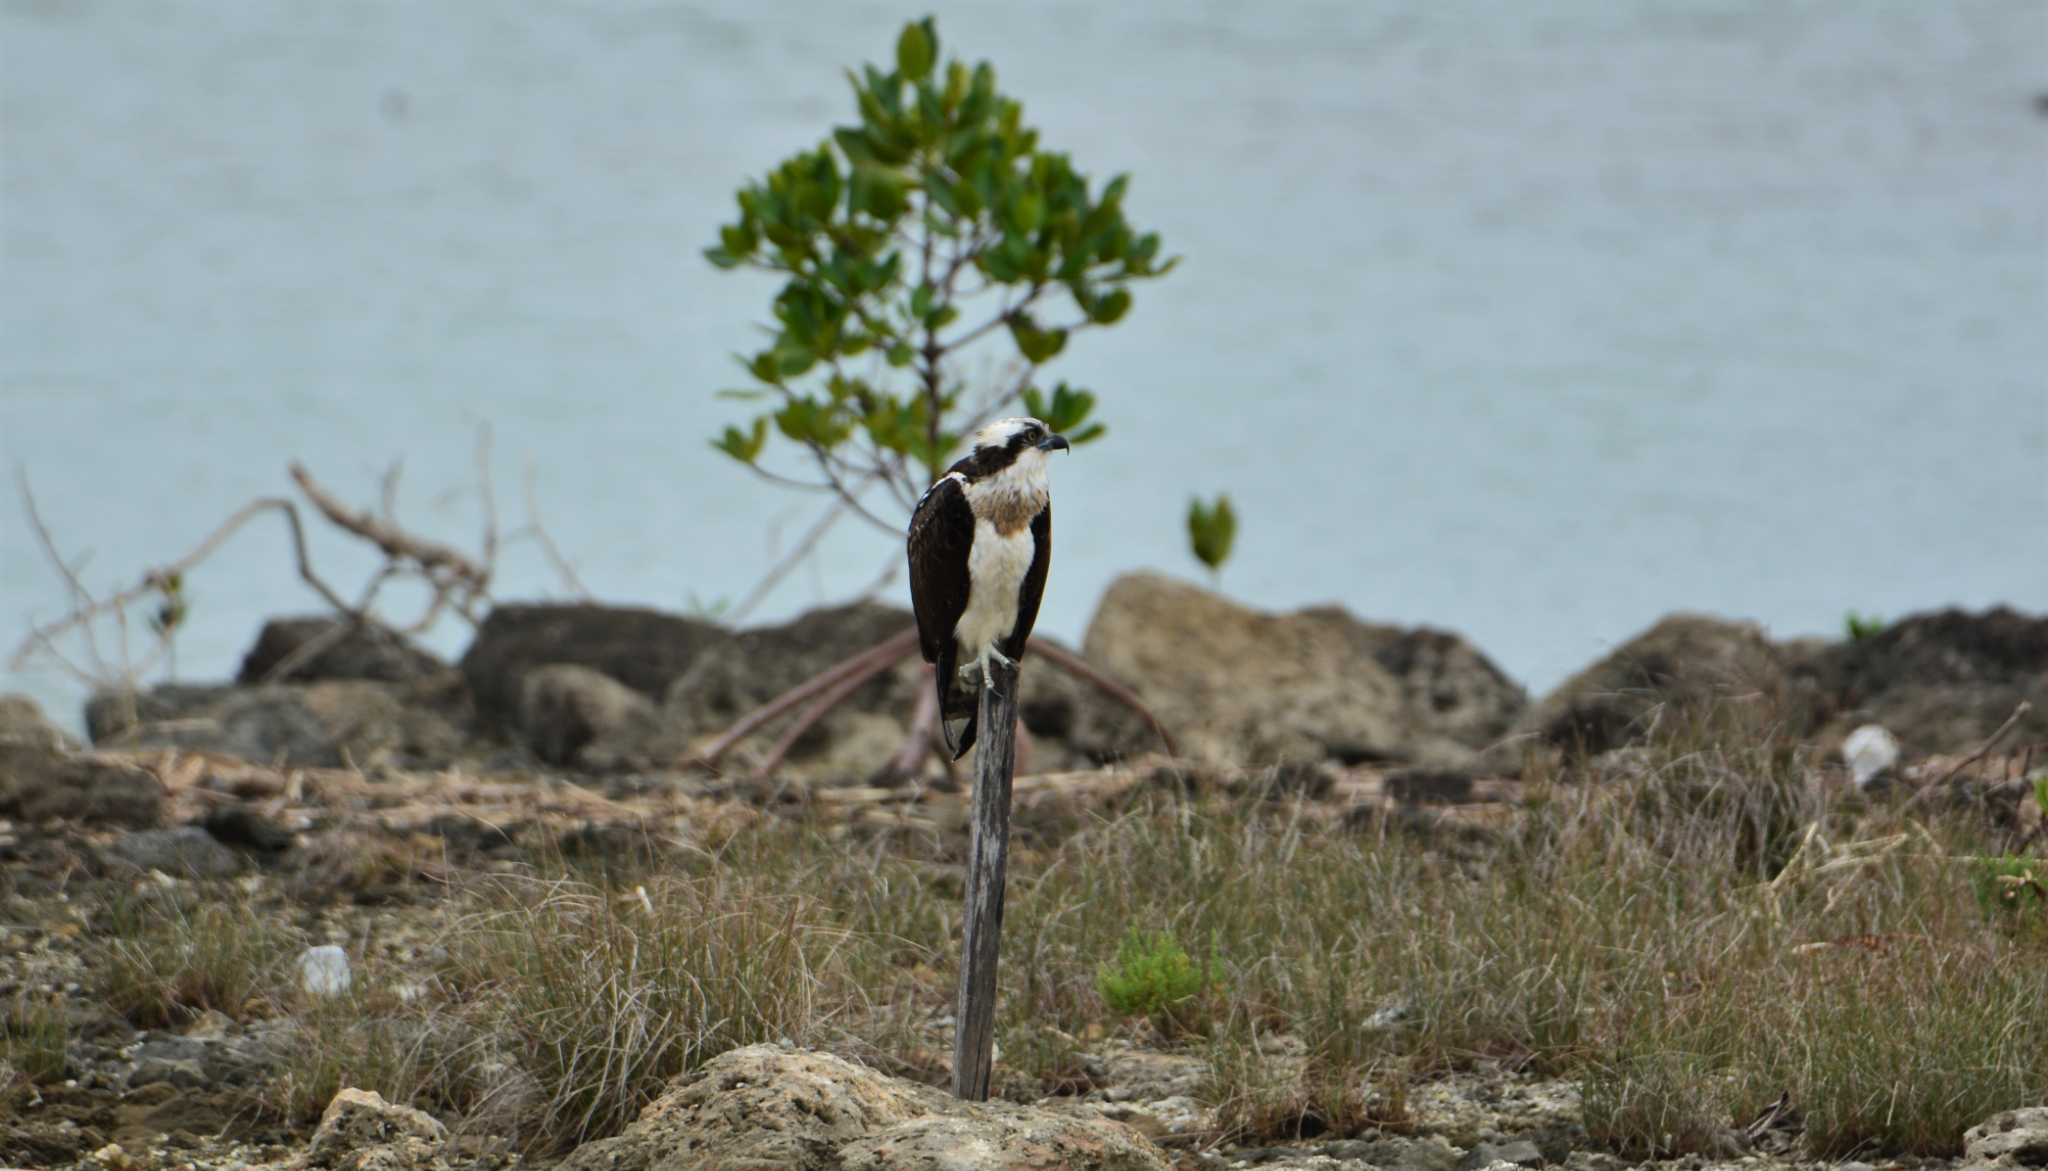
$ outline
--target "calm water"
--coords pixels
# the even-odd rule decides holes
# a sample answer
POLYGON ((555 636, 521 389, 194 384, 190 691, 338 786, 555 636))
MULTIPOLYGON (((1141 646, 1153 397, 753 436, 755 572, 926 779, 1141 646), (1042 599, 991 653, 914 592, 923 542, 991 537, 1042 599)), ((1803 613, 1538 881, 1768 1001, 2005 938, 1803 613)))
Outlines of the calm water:
MULTIPOLYGON (((1082 338, 1053 371, 1102 391, 1113 436, 1058 463, 1059 551, 1041 628, 1075 639, 1107 580, 1139 566, 1193 572, 1179 525, 1189 493, 1231 492, 1245 525, 1223 587, 1268 607, 1335 600, 1368 617, 1457 628, 1539 691, 1671 608, 1754 616, 1782 634, 1837 630, 1845 609, 1887 614, 1944 604, 2048 606, 2048 127, 2032 102, 2048 85, 2048 9, 2039 3, 1503 5, 1435 1, 1402 5, 939 5, 947 45, 997 62, 1004 84, 1084 170, 1136 174, 1129 210, 1188 259, 1113 332, 1082 338)), ((599 596, 671 608, 739 596, 817 505, 763 488, 704 445, 734 406, 715 399, 771 290, 700 261, 739 181, 817 139, 848 107, 840 66, 887 55, 902 11, 844 3, 502 5, 11 0, 0 7, 5 273, 0 288, 0 431, 62 539, 99 587, 181 551, 245 498, 282 489, 293 456, 363 504, 392 458, 405 457, 403 518, 463 542, 478 526, 469 455, 478 422, 495 426, 500 507, 515 524, 528 460, 546 521, 599 596)), ((197 574, 181 674, 226 674, 264 613, 309 608, 274 526, 250 529, 197 574)), ((849 523, 758 612, 765 619, 861 589, 897 554, 882 538, 849 523)), ((0 508, 0 635, 64 605, 11 500, 0 508)), ((500 594, 533 596, 557 584, 532 545, 506 552, 500 594)), ((2 679, 68 711, 78 691, 58 674, 2 679)), ((315 556, 333 578, 358 580, 361 555, 322 534, 315 556)))

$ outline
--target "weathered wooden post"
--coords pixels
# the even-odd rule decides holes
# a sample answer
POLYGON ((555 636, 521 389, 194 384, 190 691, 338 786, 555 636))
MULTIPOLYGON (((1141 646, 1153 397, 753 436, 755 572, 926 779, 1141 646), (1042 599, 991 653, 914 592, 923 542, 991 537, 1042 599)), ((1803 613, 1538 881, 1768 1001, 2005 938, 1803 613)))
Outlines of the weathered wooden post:
POLYGON ((998 956, 1005 895, 1007 852, 1015 745, 1018 666, 1013 662, 993 658, 979 701, 978 723, 979 735, 971 802, 972 825, 966 874, 962 952, 956 1013, 956 1037, 953 1059, 953 1093, 958 1098, 980 1102, 989 1098, 994 1035, 998 956))

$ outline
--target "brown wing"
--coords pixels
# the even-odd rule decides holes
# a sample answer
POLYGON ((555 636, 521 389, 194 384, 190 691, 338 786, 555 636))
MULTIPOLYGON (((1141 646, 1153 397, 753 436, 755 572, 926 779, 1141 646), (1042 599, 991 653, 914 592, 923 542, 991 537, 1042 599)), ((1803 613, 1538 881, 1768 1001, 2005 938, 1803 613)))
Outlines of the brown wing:
POLYGON ((907 548, 909 580, 923 658, 932 664, 944 660, 949 672, 954 652, 954 630, 966 607, 969 593, 968 559, 974 531, 974 519, 959 480, 947 476, 932 485, 918 503, 910 523, 907 548))
POLYGON ((1032 519, 1031 528, 1035 549, 1033 559, 1020 586, 1017 618, 1011 633, 1002 646, 1003 653, 1013 660, 1021 659, 1039 610, 1049 569, 1051 545, 1051 508, 1049 503, 1032 519))

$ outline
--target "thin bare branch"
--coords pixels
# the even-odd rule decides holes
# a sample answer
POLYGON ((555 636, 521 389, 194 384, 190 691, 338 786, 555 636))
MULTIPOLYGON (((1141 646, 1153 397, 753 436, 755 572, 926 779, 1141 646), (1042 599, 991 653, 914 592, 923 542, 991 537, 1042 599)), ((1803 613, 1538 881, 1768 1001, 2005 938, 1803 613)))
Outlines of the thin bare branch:
POLYGON ((725 622, 738 624, 806 557, 812 553, 818 543, 848 511, 844 501, 836 498, 804 534, 724 617, 725 622))
POLYGON ((581 599, 588 600, 593 596, 582 581, 572 565, 564 556, 540 518, 535 491, 535 467, 529 459, 525 468, 523 488, 527 518, 527 522, 520 532, 531 537, 540 545, 545 556, 571 592, 581 599))
POLYGON ((37 648, 45 647, 58 635, 87 626, 102 615, 123 613, 126 607, 161 591, 163 585, 201 563, 252 518, 266 512, 277 512, 285 518, 290 535, 294 559, 299 576, 339 613, 356 617, 356 611, 313 571, 306 547, 302 524, 293 502, 284 498, 266 497, 253 500, 232 514, 186 554, 162 566, 145 572, 136 584, 72 610, 63 617, 30 630, 11 662, 17 670, 37 648))
POLYGON ((755 768, 752 775, 756 779, 764 778, 778 768, 801 736, 866 682, 892 667, 895 660, 883 657, 862 664, 860 668, 839 678, 814 699, 774 743, 755 768))
POLYGON ((863 671, 878 663, 884 668, 906 657, 917 649, 917 632, 913 627, 818 674, 777 696, 739 719, 699 753, 693 762, 711 768, 735 744, 757 729, 846 677, 863 671))
MULTIPOLYGON (((83 583, 78 570, 63 559, 40 512, 23 466, 17 464, 16 473, 19 494, 41 549, 66 584, 69 602, 74 611, 94 606, 94 599, 83 583)), ((81 630, 89 661, 94 671, 105 672, 106 665, 98 649, 97 640, 91 625, 87 622, 81 630)), ((126 660, 125 643, 122 657, 126 660)))
POLYGON ((465 587, 481 592, 490 580, 488 571, 465 555, 445 545, 412 535, 384 523, 367 511, 350 509, 314 480, 302 465, 295 461, 289 465, 290 475, 310 501, 331 523, 373 544, 389 558, 410 560, 426 571, 445 569, 465 587))

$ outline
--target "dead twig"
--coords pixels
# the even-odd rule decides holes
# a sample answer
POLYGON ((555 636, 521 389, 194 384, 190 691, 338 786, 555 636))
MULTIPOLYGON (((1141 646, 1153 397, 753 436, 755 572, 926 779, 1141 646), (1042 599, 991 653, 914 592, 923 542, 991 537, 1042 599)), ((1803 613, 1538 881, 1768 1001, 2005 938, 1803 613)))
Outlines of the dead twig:
POLYGON ((831 688, 844 677, 865 671, 875 662, 885 667, 908 656, 917 646, 916 632, 913 627, 816 675, 768 701, 742 717, 702 750, 692 762, 707 768, 715 768, 718 761, 731 747, 760 727, 821 692, 831 688))
POLYGON ((543 554, 573 595, 583 600, 590 600, 593 596, 555 542, 540 518, 535 491, 535 467, 529 460, 523 474, 523 492, 527 517, 526 524, 506 537, 507 542, 524 537, 532 538, 541 548, 543 554))
POLYGON ((1903 813, 1914 808, 1937 791, 1945 790, 1951 781, 1965 769, 1985 758, 2013 729, 2032 710, 2030 702, 2022 700, 2008 717, 1977 750, 1950 768, 1936 781, 1920 789, 1901 805, 1899 812, 1903 813))
MULTIPOLYGON (((736 721, 688 763, 714 770, 720 758, 741 740, 769 722, 814 698, 819 697, 779 739, 762 765, 755 771, 757 776, 778 765, 799 735, 854 691, 859 684, 909 656, 917 649, 917 633, 914 627, 821 672, 759 706, 736 721)), ((1036 652, 1054 666, 1099 688, 1104 694, 1138 714, 1160 740, 1169 756, 1178 755, 1173 739, 1135 693, 1096 670, 1078 656, 1047 643, 1031 641, 1026 653, 1036 652)), ((932 751, 928 727, 920 736, 921 709, 913 709, 911 733, 883 768, 887 776, 915 777, 922 753, 932 751)))
MULTIPOLYGON (((491 575, 490 568, 445 545, 409 534, 366 510, 351 509, 311 477, 303 465, 295 461, 289 465, 289 474, 310 502, 334 525, 373 544, 391 562, 410 562, 434 590, 435 597, 427 612, 432 616, 449 603, 473 623, 477 603, 486 599, 491 575)), ((346 606, 336 607, 350 613, 346 606)))
MULTIPOLYGON (((169 582, 190 572, 253 518, 269 511, 282 515, 288 527, 295 566, 301 579, 339 613, 353 617, 361 616, 315 572, 307 551, 303 527, 294 503, 282 497, 264 497, 250 502, 234 512, 187 553, 166 564, 145 572, 137 583, 100 599, 80 588, 73 610, 60 618, 31 629, 10 661, 16 671, 39 649, 55 655, 55 638, 73 630, 89 629, 92 622, 102 616, 123 613, 127 607, 162 591, 169 582)), ((22 485, 25 498, 31 500, 24 477, 22 485)))

